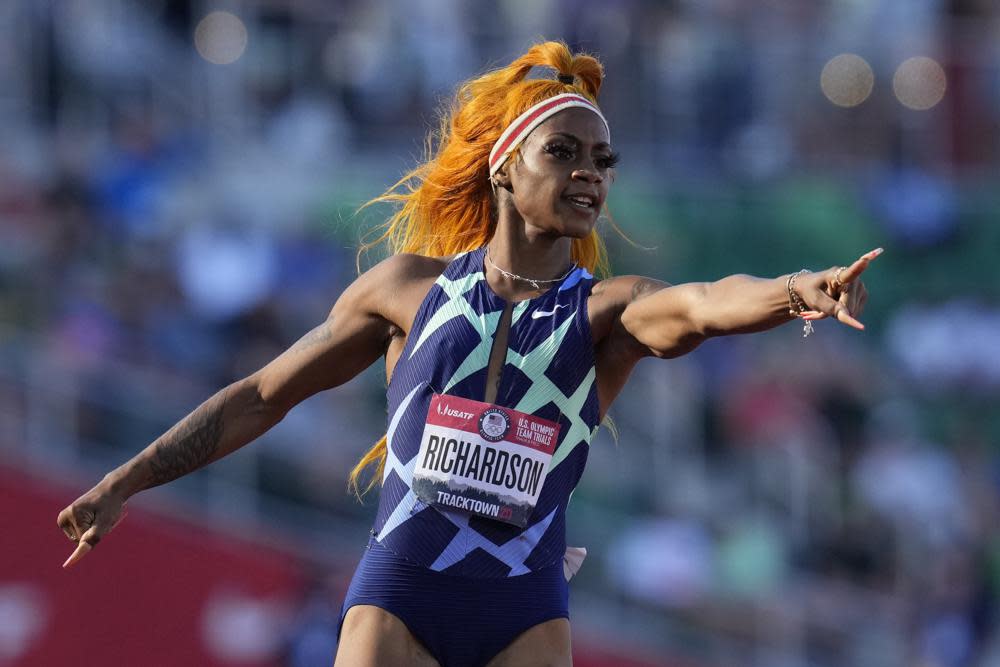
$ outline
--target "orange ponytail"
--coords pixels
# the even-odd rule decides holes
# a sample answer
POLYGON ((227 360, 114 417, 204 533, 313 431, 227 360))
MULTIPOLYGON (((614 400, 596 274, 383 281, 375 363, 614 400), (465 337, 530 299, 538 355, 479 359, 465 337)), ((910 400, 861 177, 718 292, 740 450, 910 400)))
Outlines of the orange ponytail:
MULTIPOLYGON (((497 215, 489 182, 488 157, 494 144, 508 125, 528 108, 543 100, 562 93, 578 93, 596 103, 603 78, 603 68, 598 60, 588 55, 573 55, 565 43, 546 42, 535 45, 508 66, 491 71, 460 86, 449 110, 442 117, 439 132, 428 139, 426 160, 404 176, 388 190, 362 207, 385 202, 396 204, 399 208, 379 230, 375 239, 363 245, 359 255, 375 246, 386 244, 392 253, 413 253, 429 256, 447 256, 475 249, 488 243, 496 229, 497 215), (548 67, 565 78, 573 77, 572 85, 551 79, 526 79, 533 67, 548 67)), ((604 245, 595 230, 586 238, 572 240, 572 260, 596 275, 607 275, 609 266, 604 245)), ((386 440, 384 436, 367 452, 350 473, 348 487, 360 496, 359 479, 366 468, 375 465, 374 475, 366 487, 365 493, 382 479, 386 455, 386 440)))

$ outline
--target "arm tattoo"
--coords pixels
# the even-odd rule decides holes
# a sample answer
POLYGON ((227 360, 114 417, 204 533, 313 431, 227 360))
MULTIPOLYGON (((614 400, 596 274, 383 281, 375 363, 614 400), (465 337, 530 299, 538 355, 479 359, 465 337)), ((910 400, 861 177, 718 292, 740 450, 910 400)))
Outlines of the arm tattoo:
POLYGON ((180 477, 205 465, 218 450, 223 430, 223 414, 229 389, 227 388, 211 398, 189 415, 160 439, 149 462, 151 474, 150 486, 160 485, 180 477))
POLYGON ((298 351, 303 351, 313 347, 325 344, 332 338, 332 329, 331 331, 332 319, 328 320, 314 328, 304 335, 300 340, 295 343, 294 348, 298 351))

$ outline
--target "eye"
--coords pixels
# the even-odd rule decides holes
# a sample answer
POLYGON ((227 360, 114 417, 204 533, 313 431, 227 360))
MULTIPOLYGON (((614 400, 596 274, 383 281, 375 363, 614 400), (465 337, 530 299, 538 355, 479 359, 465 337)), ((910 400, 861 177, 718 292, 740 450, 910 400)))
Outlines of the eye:
POLYGON ((573 158, 574 154, 570 148, 562 144, 549 144, 544 147, 544 151, 561 160, 568 160, 573 158))
POLYGON ((617 153, 612 153, 608 155, 598 157, 595 162, 600 169, 610 169, 615 167, 620 162, 620 155, 617 153))

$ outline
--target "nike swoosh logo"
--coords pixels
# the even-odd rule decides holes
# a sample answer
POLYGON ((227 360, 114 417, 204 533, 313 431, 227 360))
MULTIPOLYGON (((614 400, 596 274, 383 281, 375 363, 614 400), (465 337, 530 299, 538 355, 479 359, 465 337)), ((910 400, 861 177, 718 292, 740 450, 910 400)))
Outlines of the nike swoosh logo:
POLYGON ((567 305, 563 304, 556 304, 551 311, 547 311, 537 310, 532 312, 531 319, 538 319, 544 317, 548 317, 553 315, 556 313, 557 309, 567 307, 567 305))

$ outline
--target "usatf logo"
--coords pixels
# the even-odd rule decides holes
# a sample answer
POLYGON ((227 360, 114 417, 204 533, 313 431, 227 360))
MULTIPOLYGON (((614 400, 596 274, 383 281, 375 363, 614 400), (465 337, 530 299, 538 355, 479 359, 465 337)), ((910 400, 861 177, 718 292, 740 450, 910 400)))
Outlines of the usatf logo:
POLYGON ((445 416, 449 416, 468 420, 474 417, 474 413, 457 410, 452 408, 448 405, 443 403, 439 403, 436 407, 438 414, 445 416))
POLYGON ((502 440, 509 431, 511 423, 510 419, 506 412, 498 408, 494 407, 484 411, 479 420, 479 433, 485 439, 491 442, 496 442, 502 440))

